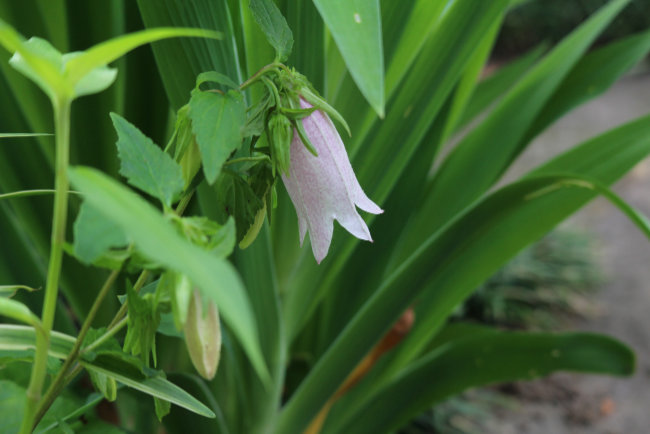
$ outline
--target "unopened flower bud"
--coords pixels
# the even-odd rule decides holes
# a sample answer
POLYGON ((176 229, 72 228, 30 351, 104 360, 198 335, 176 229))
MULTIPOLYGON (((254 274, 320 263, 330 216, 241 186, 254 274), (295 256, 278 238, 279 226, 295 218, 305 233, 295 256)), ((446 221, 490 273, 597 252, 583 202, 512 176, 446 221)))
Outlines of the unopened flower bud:
POLYGON ((187 105, 178 110, 176 126, 177 133, 174 159, 180 163, 186 188, 201 168, 201 155, 192 130, 191 121, 188 115, 188 107, 187 105))
POLYGON ((204 305, 198 290, 194 290, 191 300, 189 304, 184 328, 185 340, 189 355, 195 368, 202 377, 209 380, 215 377, 220 358, 221 340, 221 332, 217 307, 212 301, 204 305), (204 312, 204 306, 207 307, 207 312, 204 312))
POLYGON ((271 148, 271 152, 276 166, 278 170, 281 174, 288 174, 290 165, 290 148, 294 133, 294 129, 290 120, 282 114, 274 113, 270 117, 268 123, 269 136, 271 148))

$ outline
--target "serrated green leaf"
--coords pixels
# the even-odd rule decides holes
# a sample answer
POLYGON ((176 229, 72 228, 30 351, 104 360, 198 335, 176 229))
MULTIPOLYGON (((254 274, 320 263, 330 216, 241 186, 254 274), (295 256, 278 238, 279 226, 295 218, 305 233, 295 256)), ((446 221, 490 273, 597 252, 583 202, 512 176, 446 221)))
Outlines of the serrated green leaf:
POLYGON ((246 108, 241 93, 232 90, 225 94, 213 92, 206 92, 194 91, 189 104, 189 116, 192 122, 192 130, 196 138, 201 154, 205 176, 209 183, 213 184, 219 175, 222 166, 231 154, 242 145, 242 129, 246 121, 246 108))
POLYGON ((90 205, 84 202, 81 206, 80 210, 74 225, 74 242, 73 246, 75 256, 85 264, 89 264, 93 263, 112 248, 123 247, 128 244, 128 240, 120 228, 111 221, 107 219, 90 205))
POLYGON ((381 18, 379 0, 362 0, 336 1, 314 0, 315 5, 329 29, 345 61, 351 75, 362 93, 379 116, 383 118, 384 114, 384 62, 381 32, 381 18))
POLYGON ((286 20, 276 5, 273 0, 250 0, 249 5, 252 16, 262 30, 271 46, 275 49, 277 60, 281 62, 285 61, 291 53, 293 45, 293 36, 291 30, 288 26, 286 20))
POLYGON ((225 321, 238 338, 256 370, 263 379, 268 379, 268 374, 260 351, 255 318, 252 314, 249 301, 239 278, 231 265, 183 239, 172 225, 166 220, 150 205, 135 194, 96 170, 88 168, 75 168, 68 171, 71 182, 86 196, 86 200, 111 219, 120 225, 142 254, 170 269, 189 276, 206 297, 218 305, 225 321))
POLYGON ((181 167, 172 158, 156 145, 138 129, 116 113, 110 113, 113 124, 118 135, 117 148, 121 163, 120 174, 126 177, 130 184, 157 198, 167 206, 171 206, 173 202, 182 192, 185 184, 181 167))

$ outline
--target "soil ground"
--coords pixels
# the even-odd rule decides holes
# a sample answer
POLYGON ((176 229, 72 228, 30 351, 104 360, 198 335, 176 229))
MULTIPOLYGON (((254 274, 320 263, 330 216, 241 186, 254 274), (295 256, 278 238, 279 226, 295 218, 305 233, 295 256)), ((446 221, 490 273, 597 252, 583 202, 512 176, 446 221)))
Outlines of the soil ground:
MULTIPOLYGON (((601 197, 591 203, 564 223, 565 227, 593 233, 602 249, 599 254, 606 279, 602 289, 594 295, 596 314, 572 324, 571 329, 601 332, 614 336, 631 346, 637 354, 637 371, 632 378, 617 378, 570 374, 557 374, 546 379, 528 383, 517 383, 508 387, 516 403, 514 407, 496 410, 496 415, 485 422, 486 432, 497 434, 565 434, 641 434, 650 433, 650 243, 628 219, 601 197)), ((512 180, 549 158, 599 133, 650 112, 650 73, 637 72, 622 79, 605 94, 574 111, 559 121, 536 140, 514 165, 505 179, 512 180)), ((645 215, 650 216, 650 159, 646 159, 614 186, 614 190, 645 215)))

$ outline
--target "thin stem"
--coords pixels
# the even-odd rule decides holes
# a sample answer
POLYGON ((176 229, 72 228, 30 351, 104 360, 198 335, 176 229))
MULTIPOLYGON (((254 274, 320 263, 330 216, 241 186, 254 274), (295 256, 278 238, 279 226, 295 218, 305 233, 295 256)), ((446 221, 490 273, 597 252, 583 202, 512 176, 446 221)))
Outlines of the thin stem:
MULTIPOLYGON (((7 199, 19 198, 33 196, 53 194, 57 191, 53 189, 35 189, 33 190, 28 190, 16 191, 8 193, 0 194, 0 200, 7 199)), ((71 190, 67 193, 78 194, 79 192, 71 190)))
MULTIPOLYGON (((113 327, 91 344, 83 348, 80 352, 81 355, 96 348, 112 337, 122 329, 127 324, 128 320, 128 316, 126 316, 113 327)), ((68 375, 66 375, 63 381, 63 388, 68 384, 83 370, 83 366, 77 362, 74 366, 68 375)))
MULTIPOLYGON (((128 308, 128 303, 125 301, 120 308, 113 319, 109 324, 107 328, 110 330, 118 324, 125 316, 127 312, 128 308)), ((150 274, 150 270, 143 270, 138 279, 134 285, 133 288, 136 293, 143 287, 150 274)))
POLYGON ((43 333, 36 336, 36 350, 29 384, 26 394, 26 404, 20 433, 27 434, 32 431, 34 417, 41 397, 42 389, 46 374, 46 367, 50 342, 50 334, 54 320, 62 261, 62 257, 66 228, 69 184, 67 174, 69 161, 70 117, 70 100, 64 98, 53 103, 55 122, 56 162, 55 163, 55 190, 50 254, 42 315, 42 321, 43 333))
POLYGON ((281 107, 281 100, 277 88, 273 82, 268 78, 262 75, 261 79, 266 85, 272 93, 274 95, 275 103, 276 107, 281 107))
POLYGON ((253 84, 265 73, 272 70, 276 70, 279 68, 286 70, 288 72, 290 72, 286 66, 281 63, 275 62, 265 66, 258 71, 254 74, 248 79, 239 86, 239 90, 243 90, 253 84))
POLYGON ((128 315, 127 315, 116 323, 113 327, 109 329, 102 335, 96 340, 86 347, 85 346, 81 352, 82 354, 93 350, 98 347, 111 338, 125 326, 127 325, 128 319, 128 315))
POLYGON ((238 163, 259 161, 270 160, 268 156, 267 155, 263 155, 263 156, 250 157, 246 157, 236 158, 228 161, 224 163, 224 166, 238 163))
POLYGON ((36 416, 34 422, 34 428, 54 401, 64 386, 65 377, 67 372, 77 359, 83 342, 100 307, 104 299, 108 294, 121 271, 121 270, 114 270, 109 276, 100 290, 83 324, 72 349, 40 403, 37 409, 36 416))

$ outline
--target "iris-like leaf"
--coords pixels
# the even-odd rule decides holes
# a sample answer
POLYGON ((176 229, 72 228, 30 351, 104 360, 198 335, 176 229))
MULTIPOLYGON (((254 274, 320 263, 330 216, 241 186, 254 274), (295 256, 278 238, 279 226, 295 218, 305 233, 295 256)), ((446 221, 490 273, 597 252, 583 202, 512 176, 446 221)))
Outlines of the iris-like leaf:
POLYGON ((383 50, 381 32, 381 18, 379 0, 359 0, 337 1, 314 0, 314 3, 331 32, 350 72, 361 92, 380 117, 384 117, 384 71, 383 50))

